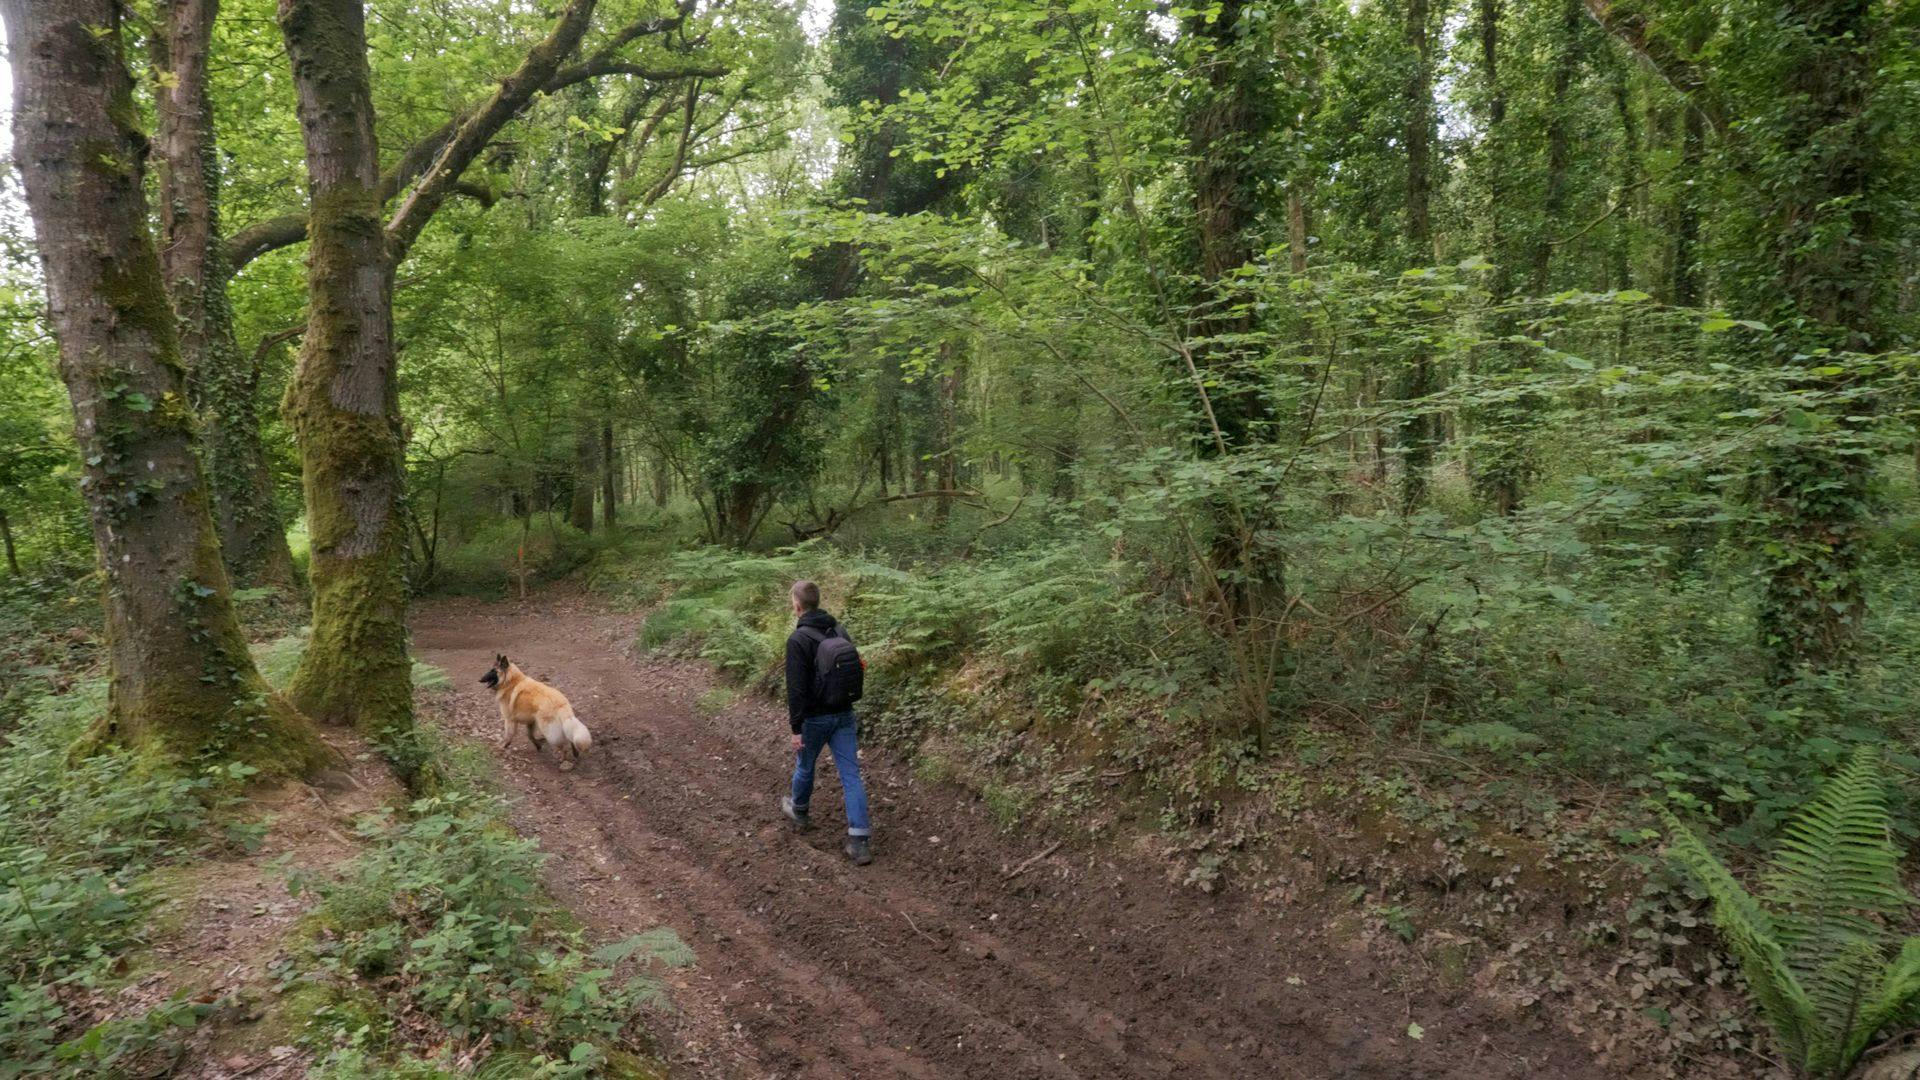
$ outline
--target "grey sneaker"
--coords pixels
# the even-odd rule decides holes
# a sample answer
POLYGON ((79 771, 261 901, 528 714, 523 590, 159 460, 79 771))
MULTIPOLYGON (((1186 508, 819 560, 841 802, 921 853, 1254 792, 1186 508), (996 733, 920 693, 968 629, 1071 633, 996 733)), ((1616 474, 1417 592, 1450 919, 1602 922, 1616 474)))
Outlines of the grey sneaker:
POLYGON ((798 828, 805 829, 810 827, 810 819, 808 814, 805 810, 797 809, 790 795, 781 797, 781 810, 784 816, 793 822, 798 828))
POLYGON ((848 855, 855 865, 865 866, 871 863, 873 859, 870 843, 870 838, 866 836, 849 836, 845 848, 848 855))

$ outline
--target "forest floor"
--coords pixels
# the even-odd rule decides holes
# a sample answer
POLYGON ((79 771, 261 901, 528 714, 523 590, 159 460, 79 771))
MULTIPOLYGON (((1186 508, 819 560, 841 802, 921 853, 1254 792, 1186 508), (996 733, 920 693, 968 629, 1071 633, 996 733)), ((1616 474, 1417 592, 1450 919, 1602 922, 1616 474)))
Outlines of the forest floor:
POLYGON ((814 829, 796 833, 776 809, 791 766, 783 710, 764 697, 721 692, 703 664, 639 654, 632 645, 642 618, 559 593, 512 605, 448 599, 418 604, 413 622, 416 655, 448 671, 452 687, 427 692, 422 714, 457 738, 499 741, 498 710, 478 679, 499 652, 566 693, 595 736, 594 751, 570 773, 520 739, 501 763, 517 826, 550 853, 549 888, 599 940, 673 926, 696 952, 696 967, 667 976, 673 1013, 655 1024, 678 1074, 708 1077, 1025 1077, 1572 1078, 1609 1076, 1573 1037, 1445 980, 1406 954, 1389 956, 1326 932, 1324 917, 1257 896, 1174 887, 1154 841, 1085 849, 997 827, 975 796, 952 783, 925 780, 883 752, 862 750, 875 823, 875 863, 855 868, 844 857, 839 787, 828 766, 814 801, 814 829))

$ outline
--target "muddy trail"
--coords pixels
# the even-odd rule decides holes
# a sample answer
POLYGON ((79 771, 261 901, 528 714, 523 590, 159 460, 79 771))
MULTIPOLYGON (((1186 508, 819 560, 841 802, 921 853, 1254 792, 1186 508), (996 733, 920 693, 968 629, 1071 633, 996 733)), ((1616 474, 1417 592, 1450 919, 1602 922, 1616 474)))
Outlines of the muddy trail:
POLYGON ((1051 846, 1047 837, 999 832, 976 799, 956 786, 919 780, 903 764, 867 747, 862 754, 875 822, 875 863, 854 868, 839 851, 845 825, 837 780, 825 754, 811 832, 794 832, 776 810, 791 764, 782 709, 750 695, 717 712, 699 707, 712 682, 701 665, 640 655, 631 647, 640 619, 563 597, 510 606, 451 600, 420 605, 414 621, 414 650, 454 681, 427 702, 426 715, 460 738, 499 739, 498 712, 478 680, 498 651, 566 692, 595 735, 595 749, 575 772, 562 772, 521 740, 503 758, 502 773, 517 795, 516 823, 553 855, 550 887, 601 939, 672 925, 694 949, 698 966, 669 977, 674 1013, 657 1021, 678 1074, 709 1077, 1116 1078, 1120 1077, 1511 1078, 1608 1076, 1573 1039, 1495 1008, 1464 988, 1446 989, 1409 954, 1378 955, 1320 933, 1321 917, 1291 918, 1285 905, 1169 885, 1167 867, 1138 852, 1051 846))

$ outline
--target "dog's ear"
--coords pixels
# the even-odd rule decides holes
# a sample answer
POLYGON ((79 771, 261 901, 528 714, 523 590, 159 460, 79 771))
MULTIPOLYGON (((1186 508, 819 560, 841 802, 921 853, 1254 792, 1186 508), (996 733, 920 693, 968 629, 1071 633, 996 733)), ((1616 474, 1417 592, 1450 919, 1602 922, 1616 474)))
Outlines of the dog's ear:
POLYGON ((504 654, 497 654, 495 666, 503 670, 509 666, 509 662, 508 657, 504 654))

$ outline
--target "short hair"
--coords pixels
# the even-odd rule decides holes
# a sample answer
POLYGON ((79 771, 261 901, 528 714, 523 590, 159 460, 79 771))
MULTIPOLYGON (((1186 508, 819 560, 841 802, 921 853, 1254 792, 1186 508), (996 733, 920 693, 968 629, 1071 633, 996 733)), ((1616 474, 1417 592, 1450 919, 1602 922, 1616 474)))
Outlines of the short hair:
POLYGON ((792 598, 806 610, 814 610, 819 608, 821 601, 821 595, 819 586, 808 579, 794 582, 791 591, 792 598))

